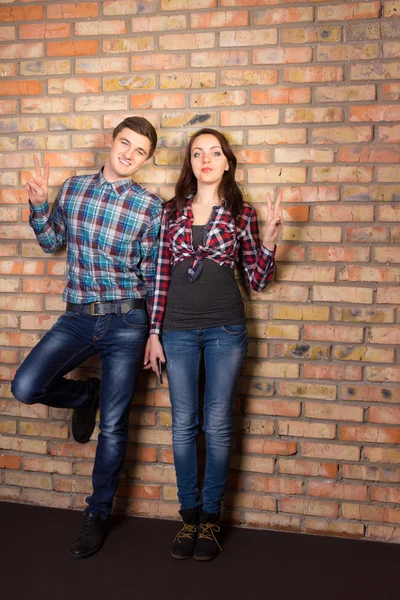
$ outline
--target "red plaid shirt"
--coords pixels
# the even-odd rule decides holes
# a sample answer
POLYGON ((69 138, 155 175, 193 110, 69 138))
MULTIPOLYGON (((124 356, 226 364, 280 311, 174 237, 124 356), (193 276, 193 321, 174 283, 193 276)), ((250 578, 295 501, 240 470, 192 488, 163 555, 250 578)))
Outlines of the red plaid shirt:
POLYGON ((192 243, 192 233, 193 215, 191 207, 193 198, 189 198, 182 212, 177 212, 173 220, 169 223, 167 203, 162 219, 159 250, 156 275, 154 303, 152 312, 150 333, 159 334, 162 326, 172 269, 185 259, 192 259, 189 266, 189 273, 201 271, 201 262, 205 259, 209 259, 221 265, 229 265, 232 269, 241 257, 249 285, 256 291, 262 291, 272 278, 275 268, 274 254, 261 245, 259 237, 258 223, 255 209, 245 202, 241 215, 235 220, 223 205, 214 207, 209 221, 205 227, 203 244, 195 250, 192 243))

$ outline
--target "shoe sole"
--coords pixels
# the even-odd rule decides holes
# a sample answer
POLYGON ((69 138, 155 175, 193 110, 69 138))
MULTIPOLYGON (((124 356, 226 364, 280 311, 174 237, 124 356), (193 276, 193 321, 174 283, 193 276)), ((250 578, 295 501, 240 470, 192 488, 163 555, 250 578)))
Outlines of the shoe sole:
POLYGON ((180 560, 185 560, 191 558, 193 555, 193 553, 189 555, 185 556, 177 555, 171 552, 171 556, 175 559, 180 560))
POLYGON ((211 557, 199 557, 195 555, 194 554, 194 559, 201 562, 205 562, 213 560, 217 557, 218 557, 220 553, 217 554, 211 557))
POLYGON ((71 552, 69 554, 71 558, 75 560, 77 559, 81 559, 88 558, 96 553, 101 549, 102 545, 84 554, 78 554, 78 555, 71 552))

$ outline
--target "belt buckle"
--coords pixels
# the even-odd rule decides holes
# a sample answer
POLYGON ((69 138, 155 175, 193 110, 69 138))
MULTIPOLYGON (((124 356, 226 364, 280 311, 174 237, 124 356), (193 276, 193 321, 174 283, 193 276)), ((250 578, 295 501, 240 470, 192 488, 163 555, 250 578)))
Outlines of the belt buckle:
POLYGON ((90 316, 98 316, 100 315, 96 312, 95 311, 95 307, 96 303, 91 303, 89 306, 89 312, 90 316))

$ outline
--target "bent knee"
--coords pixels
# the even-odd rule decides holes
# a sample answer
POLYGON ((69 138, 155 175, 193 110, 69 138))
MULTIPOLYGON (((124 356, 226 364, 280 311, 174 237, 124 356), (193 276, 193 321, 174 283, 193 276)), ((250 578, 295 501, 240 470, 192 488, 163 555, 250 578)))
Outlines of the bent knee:
POLYGON ((17 373, 11 385, 11 391, 15 398, 19 401, 25 404, 34 404, 35 402, 33 391, 29 381, 26 378, 22 377, 17 373))

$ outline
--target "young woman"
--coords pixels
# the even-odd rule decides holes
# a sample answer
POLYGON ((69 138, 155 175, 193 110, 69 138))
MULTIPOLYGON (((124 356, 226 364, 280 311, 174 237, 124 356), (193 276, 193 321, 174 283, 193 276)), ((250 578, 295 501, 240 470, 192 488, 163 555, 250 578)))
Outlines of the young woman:
POLYGON ((267 198, 268 213, 262 244, 259 239, 256 210, 245 202, 235 179, 236 159, 227 140, 220 132, 205 128, 195 133, 190 140, 174 198, 167 203, 162 223, 155 292, 148 349, 145 356, 145 366, 159 374, 159 364, 166 361, 172 413, 173 448, 183 526, 174 539, 172 553, 173 558, 184 559, 193 555, 198 560, 212 560, 222 550, 217 538, 222 499, 227 479, 231 452, 232 414, 235 386, 247 348, 247 335, 243 302, 234 275, 234 265, 241 260, 249 283, 254 290, 262 290, 272 278, 275 267, 275 244, 283 221, 278 200, 273 209, 269 194, 267 198), (203 427, 206 439, 206 465, 201 497, 198 489, 196 441, 199 423, 198 391, 200 362, 203 355, 206 383, 204 398, 203 427))

